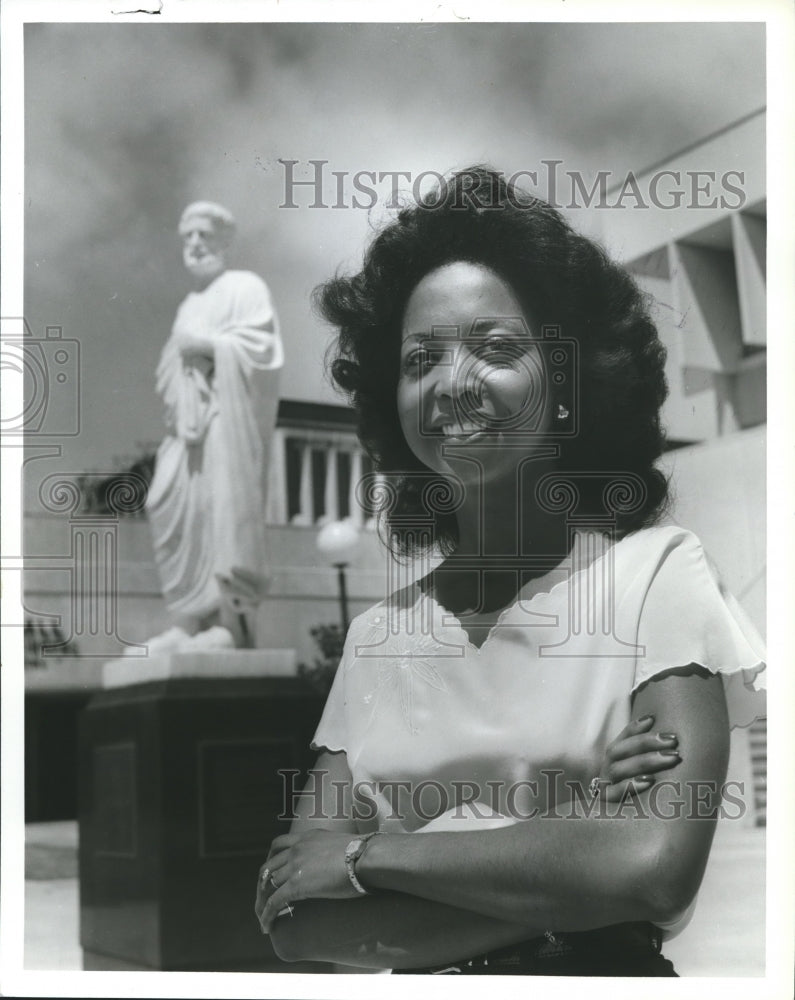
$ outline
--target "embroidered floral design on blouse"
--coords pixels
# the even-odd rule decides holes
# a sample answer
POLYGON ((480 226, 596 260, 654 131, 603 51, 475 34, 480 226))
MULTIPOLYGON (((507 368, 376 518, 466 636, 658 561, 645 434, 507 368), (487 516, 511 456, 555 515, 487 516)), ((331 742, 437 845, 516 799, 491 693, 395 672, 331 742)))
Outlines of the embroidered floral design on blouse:
POLYGON ((357 656, 364 652, 363 659, 373 659, 377 664, 377 680, 372 690, 364 696, 365 703, 379 705, 383 698, 398 698, 404 722, 411 733, 416 734, 418 730, 414 723, 413 714, 416 686, 424 684, 440 692, 447 692, 447 685, 431 660, 439 659, 439 652, 445 646, 432 635, 418 630, 412 634, 408 633, 409 619, 417 624, 419 616, 416 605, 408 610, 380 609, 369 619, 361 643, 357 643, 357 656), (390 635, 387 624, 390 613, 396 615, 396 633, 390 635), (370 648, 369 656, 365 651, 370 648))

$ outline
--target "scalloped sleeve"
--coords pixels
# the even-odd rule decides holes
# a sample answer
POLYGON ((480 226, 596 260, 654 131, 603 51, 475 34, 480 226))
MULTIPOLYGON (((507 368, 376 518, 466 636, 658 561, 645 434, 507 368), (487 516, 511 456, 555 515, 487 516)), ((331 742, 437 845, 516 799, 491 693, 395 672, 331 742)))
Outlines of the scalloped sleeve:
POLYGON ((727 590, 696 536, 681 529, 670 535, 667 542, 646 569, 647 586, 640 611, 637 636, 638 649, 633 690, 653 677, 675 668, 696 664, 722 676, 731 727, 744 726, 766 715, 765 650, 761 637, 737 601, 727 590))

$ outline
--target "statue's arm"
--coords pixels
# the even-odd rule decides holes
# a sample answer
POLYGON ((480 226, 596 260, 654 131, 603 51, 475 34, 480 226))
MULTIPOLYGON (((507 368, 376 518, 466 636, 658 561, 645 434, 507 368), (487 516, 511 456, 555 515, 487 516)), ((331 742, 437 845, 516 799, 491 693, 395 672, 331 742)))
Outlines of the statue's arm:
POLYGON ((191 332, 180 337, 179 347, 181 356, 186 359, 197 356, 212 359, 215 357, 215 340, 210 336, 201 332, 191 332))
POLYGON ((267 285, 257 274, 244 271, 229 274, 229 299, 227 317, 220 331, 219 346, 222 350, 243 350, 256 367, 273 368, 282 367, 283 357, 278 320, 267 285))

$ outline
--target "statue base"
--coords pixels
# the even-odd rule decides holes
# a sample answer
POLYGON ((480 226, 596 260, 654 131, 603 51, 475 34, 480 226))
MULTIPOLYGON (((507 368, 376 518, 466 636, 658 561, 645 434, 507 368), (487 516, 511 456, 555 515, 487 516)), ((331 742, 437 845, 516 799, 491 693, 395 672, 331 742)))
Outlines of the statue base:
POLYGON ((190 971, 332 971, 322 963, 285 964, 276 958, 252 911, 258 872, 271 840, 289 829, 290 792, 302 788, 304 773, 316 756, 308 747, 323 708, 323 699, 294 674, 293 650, 247 650, 173 654, 141 660, 119 659, 105 664, 103 686, 81 714, 79 741, 80 937, 85 969, 115 968, 190 971))
POLYGON ((178 678, 242 678, 297 677, 296 654, 295 649, 219 649, 208 651, 187 651, 157 654, 143 658, 122 657, 108 661, 102 667, 102 686, 106 689, 153 681, 170 680, 178 678))

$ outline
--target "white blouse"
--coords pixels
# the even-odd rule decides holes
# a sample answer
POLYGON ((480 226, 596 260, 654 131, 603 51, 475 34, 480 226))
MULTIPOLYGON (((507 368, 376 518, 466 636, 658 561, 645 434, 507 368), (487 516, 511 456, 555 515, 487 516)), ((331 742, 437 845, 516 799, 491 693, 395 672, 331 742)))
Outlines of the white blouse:
POLYGON ((579 535, 568 558, 554 570, 522 587, 515 601, 503 611, 480 648, 471 643, 458 620, 415 583, 399 591, 355 619, 312 746, 345 752, 353 780, 360 828, 406 832, 484 828, 517 822, 571 799, 563 782, 577 781, 584 790, 600 769, 605 749, 632 717, 631 694, 644 682, 671 669, 696 664, 722 676, 731 726, 745 726, 765 714, 764 643, 736 601, 723 587, 696 536, 676 525, 642 529, 611 545, 599 535, 579 535))

